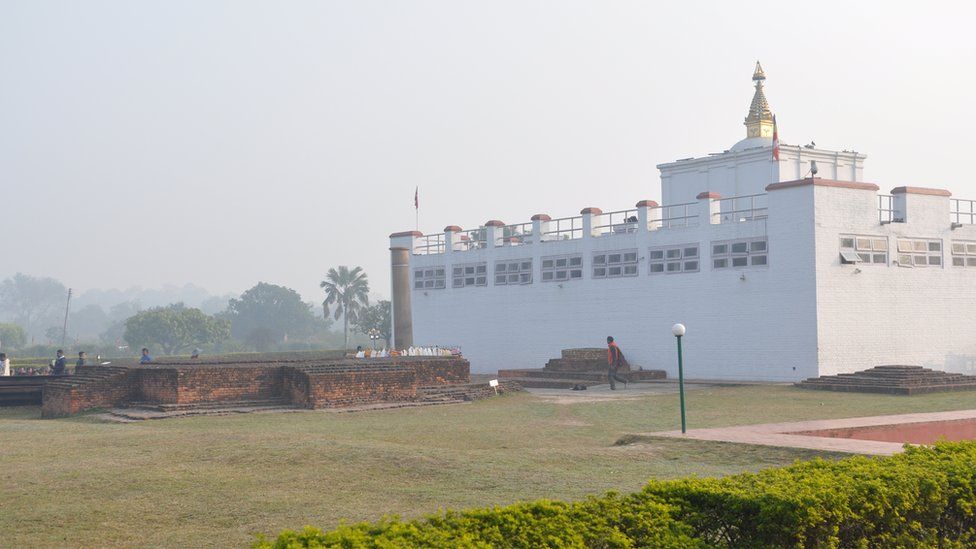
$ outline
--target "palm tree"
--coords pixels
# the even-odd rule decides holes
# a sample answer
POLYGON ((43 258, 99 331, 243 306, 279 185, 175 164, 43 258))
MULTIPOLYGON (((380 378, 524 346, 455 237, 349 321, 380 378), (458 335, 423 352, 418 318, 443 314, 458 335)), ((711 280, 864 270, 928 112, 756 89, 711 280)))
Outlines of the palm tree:
POLYGON ((361 310, 368 306, 368 298, 369 288, 367 275, 359 266, 351 270, 345 266, 340 266, 329 270, 324 280, 320 282, 320 287, 326 291, 326 298, 323 303, 324 316, 328 317, 332 307, 335 321, 342 315, 344 322, 344 348, 348 350, 348 328, 350 320, 355 321, 358 317, 361 310))

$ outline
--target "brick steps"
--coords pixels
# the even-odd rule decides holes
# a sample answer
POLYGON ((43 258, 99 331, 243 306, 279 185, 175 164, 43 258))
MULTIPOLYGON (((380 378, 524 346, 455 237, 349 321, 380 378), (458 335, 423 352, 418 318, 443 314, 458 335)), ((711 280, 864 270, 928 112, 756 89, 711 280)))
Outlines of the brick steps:
POLYGON ((121 366, 90 366, 79 368, 74 375, 59 376, 47 382, 49 386, 69 388, 102 381, 110 380, 123 375, 129 371, 129 368, 121 366))
POLYGON ((500 379, 530 378, 537 379, 571 379, 583 381, 606 382, 607 378, 606 368, 602 371, 593 370, 589 371, 570 372, 564 371, 553 371, 545 369, 500 370, 498 373, 500 379))
POLYGON ((428 402, 450 401, 459 402, 478 400, 506 393, 520 391, 524 388, 517 382, 510 380, 500 380, 498 387, 493 389, 488 383, 474 383, 419 387, 418 396, 421 401, 428 402))
POLYGON ((825 390, 849 392, 861 392, 906 395, 963 390, 976 390, 976 376, 970 376, 933 370, 917 366, 895 365, 885 365, 858 372, 810 378, 794 384, 798 387, 816 390, 825 390))
MULTIPOLYGON (((606 365, 600 371, 552 371, 545 369, 499 370, 499 378, 506 381, 514 381, 527 388, 547 388, 570 389, 577 385, 590 386, 608 384, 606 365)), ((639 370, 635 371, 621 371, 617 373, 630 383, 653 380, 666 379, 666 372, 659 370, 639 370)))
POLYGON ((123 408, 114 408, 102 416, 106 419, 127 422, 133 421, 202 415, 227 415, 239 413, 268 412, 292 412, 301 410, 283 399, 265 399, 263 400, 247 400, 227 402, 205 402, 185 404, 132 403, 128 406, 123 408))
POLYGON ((508 380, 519 383, 522 387, 529 388, 571 389, 577 385, 586 386, 591 386, 606 383, 599 381, 562 378, 545 378, 523 377, 517 378, 508 378, 508 380))

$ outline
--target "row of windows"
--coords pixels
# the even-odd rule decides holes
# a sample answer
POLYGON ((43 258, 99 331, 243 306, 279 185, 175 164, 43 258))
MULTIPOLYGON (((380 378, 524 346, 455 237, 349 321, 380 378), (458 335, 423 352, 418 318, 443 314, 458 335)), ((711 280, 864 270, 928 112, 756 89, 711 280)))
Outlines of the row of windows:
POLYGON ((495 276, 494 281, 495 285, 505 285, 528 284, 532 282, 532 259, 526 259, 524 260, 507 261, 496 262, 495 267, 495 276))
MULTIPOLYGON (((713 269, 725 269, 767 265, 767 241, 763 238, 717 242, 712 244, 713 269)), ((653 248, 648 251, 649 274, 669 274, 699 272, 700 268, 700 252, 698 243, 674 246, 653 248)), ((595 253, 592 257, 592 278, 599 279, 606 278, 637 277, 639 270, 637 249, 595 253)), ((583 278, 583 258, 581 254, 543 257, 540 271, 542 282, 577 280, 583 278)), ((494 285, 523 285, 533 283, 533 259, 497 261, 494 266, 494 285)), ((462 288, 472 286, 487 286, 487 264, 483 262, 452 266, 452 288, 462 288)), ((414 289, 444 289, 446 285, 445 269, 441 266, 414 270, 414 289)))
MULTIPOLYGON (((889 261, 888 238, 879 236, 842 235, 840 239, 840 251, 842 263, 887 266, 889 261)), ((943 267, 943 242, 937 239, 918 239, 898 238, 895 253, 896 262, 899 266, 912 267, 943 267)), ((951 244, 951 264, 955 267, 976 267, 976 242, 954 241, 951 244)))
POLYGON ((542 263, 541 274, 543 282, 552 281, 562 281, 582 278, 582 255, 569 255, 567 256, 551 257, 543 258, 542 263))
POLYGON ((473 263, 454 266, 452 270, 452 287, 456 288, 460 288, 472 286, 487 286, 487 267, 485 263, 473 263))
POLYGON ((953 267, 967 267, 976 268, 976 242, 953 241, 951 245, 952 263, 953 267))

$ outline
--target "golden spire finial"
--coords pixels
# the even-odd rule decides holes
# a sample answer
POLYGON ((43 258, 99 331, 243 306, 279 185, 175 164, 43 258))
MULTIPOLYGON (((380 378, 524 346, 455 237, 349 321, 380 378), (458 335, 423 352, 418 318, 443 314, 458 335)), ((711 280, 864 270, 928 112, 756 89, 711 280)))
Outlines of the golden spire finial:
POLYGON ((759 61, 757 60, 756 66, 753 77, 752 76, 753 81, 765 80, 765 74, 763 70, 759 61))
POLYGON ((755 92, 750 107, 748 115, 745 119, 744 123, 747 129, 747 137, 772 137, 773 131, 773 117, 763 90, 763 83, 766 78, 765 74, 759 61, 757 61, 755 70, 752 79, 755 83, 755 92))

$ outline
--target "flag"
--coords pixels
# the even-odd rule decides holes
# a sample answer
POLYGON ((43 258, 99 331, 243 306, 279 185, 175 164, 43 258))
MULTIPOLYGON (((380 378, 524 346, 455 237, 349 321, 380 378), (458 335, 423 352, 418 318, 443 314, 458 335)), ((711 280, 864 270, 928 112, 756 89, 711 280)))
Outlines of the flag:
POLYGON ((418 185, 415 189, 415 195, 414 199, 415 205, 415 209, 419 209, 419 187, 418 185))
POLYGON ((772 149, 772 156, 773 160, 778 161, 780 156, 779 154, 780 150, 778 132, 775 114, 773 117, 773 126, 772 149))

